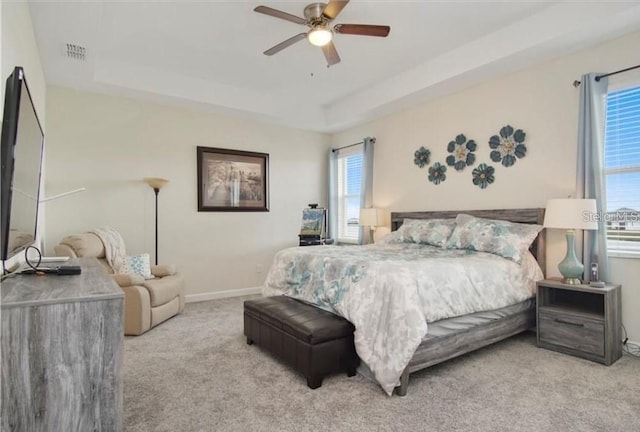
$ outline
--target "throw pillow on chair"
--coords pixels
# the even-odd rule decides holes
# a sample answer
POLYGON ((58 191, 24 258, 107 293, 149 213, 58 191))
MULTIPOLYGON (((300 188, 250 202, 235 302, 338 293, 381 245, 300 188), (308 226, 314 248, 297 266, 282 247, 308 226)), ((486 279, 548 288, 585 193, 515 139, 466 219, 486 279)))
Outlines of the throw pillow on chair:
POLYGON ((151 272, 150 257, 148 253, 144 253, 138 255, 126 256, 124 260, 124 264, 122 269, 122 273, 131 274, 136 274, 146 279, 151 279, 155 277, 151 272))

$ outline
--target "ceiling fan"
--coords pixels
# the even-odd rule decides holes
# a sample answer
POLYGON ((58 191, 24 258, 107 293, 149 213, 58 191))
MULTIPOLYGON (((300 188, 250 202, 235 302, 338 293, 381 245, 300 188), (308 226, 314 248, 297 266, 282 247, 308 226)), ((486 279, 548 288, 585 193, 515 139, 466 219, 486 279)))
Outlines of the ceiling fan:
POLYGON ((347 4, 349 0, 330 0, 329 3, 313 3, 306 6, 304 10, 305 19, 282 11, 265 6, 258 6, 253 11, 307 26, 310 30, 298 34, 280 43, 265 51, 264 54, 270 56, 275 54, 301 40, 307 38, 311 44, 321 47, 329 67, 340 62, 340 58, 332 41, 333 33, 342 34, 385 37, 390 33, 390 26, 357 24, 336 24, 332 29, 329 25, 338 15, 347 4))

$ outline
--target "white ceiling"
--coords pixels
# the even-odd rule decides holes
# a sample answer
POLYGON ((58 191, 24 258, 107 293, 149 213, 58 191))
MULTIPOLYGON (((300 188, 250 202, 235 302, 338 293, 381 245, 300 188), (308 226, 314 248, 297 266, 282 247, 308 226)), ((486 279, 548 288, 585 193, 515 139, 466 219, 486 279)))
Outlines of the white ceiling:
POLYGON ((437 96, 461 89, 497 75, 507 73, 640 28, 640 2, 484 1, 351 1, 333 23, 374 24, 391 25, 391 32, 387 39, 337 34, 334 41, 342 61, 328 69, 322 51, 303 40, 271 57, 261 54, 265 50, 307 28, 301 25, 253 12, 260 3, 299 16, 309 1, 211 1, 163 0, 134 2, 85 0, 65 2, 40 0, 29 4, 47 83, 87 90, 192 105, 211 110, 232 113, 303 129, 333 132, 437 96), (66 43, 81 45, 87 49, 85 62, 66 57, 66 43))

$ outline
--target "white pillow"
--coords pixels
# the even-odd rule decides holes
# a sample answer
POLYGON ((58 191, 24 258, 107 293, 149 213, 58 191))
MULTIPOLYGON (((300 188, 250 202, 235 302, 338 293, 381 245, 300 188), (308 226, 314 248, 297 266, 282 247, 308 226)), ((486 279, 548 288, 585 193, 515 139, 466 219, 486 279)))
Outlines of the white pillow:
POLYGON ((139 275, 145 279, 151 279, 155 277, 151 274, 150 265, 150 257, 148 253, 144 253, 139 255, 127 256, 125 257, 124 264, 122 268, 123 273, 139 275))

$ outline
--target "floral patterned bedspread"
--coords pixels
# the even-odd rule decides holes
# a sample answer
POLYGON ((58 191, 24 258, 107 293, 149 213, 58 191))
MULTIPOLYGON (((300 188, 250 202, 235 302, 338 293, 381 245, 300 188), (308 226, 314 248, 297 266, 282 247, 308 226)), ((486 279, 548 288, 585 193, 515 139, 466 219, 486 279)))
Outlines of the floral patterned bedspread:
POLYGON ((358 246, 317 246, 288 248, 277 253, 267 276, 263 290, 264 296, 285 295, 301 299, 342 316, 355 325, 355 344, 358 355, 374 373, 377 380, 389 395, 399 383, 399 378, 427 331, 429 322, 476 312, 496 309, 523 301, 535 295, 535 280, 542 279, 542 273, 531 253, 519 264, 496 255, 465 250, 448 249, 413 243, 358 246))

